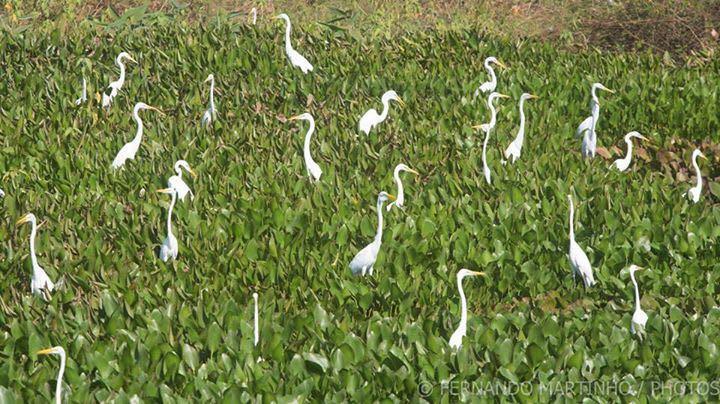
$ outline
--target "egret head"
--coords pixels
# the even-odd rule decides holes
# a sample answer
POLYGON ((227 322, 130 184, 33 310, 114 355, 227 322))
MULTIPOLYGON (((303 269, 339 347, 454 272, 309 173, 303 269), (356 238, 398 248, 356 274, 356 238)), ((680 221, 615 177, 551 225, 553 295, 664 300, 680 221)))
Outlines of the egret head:
POLYGON ((603 90, 612 93, 616 92, 615 91, 608 88, 603 85, 604 84, 598 83, 594 83, 592 87, 593 92, 597 89, 603 90))
POLYGON ((394 90, 390 90, 383 94, 382 98, 383 102, 384 102, 392 100, 396 101, 402 106, 406 105, 405 104, 403 100, 402 100, 394 90))
POLYGON ((507 95, 496 92, 494 92, 490 94, 488 98, 488 105, 491 105, 495 99, 500 98, 511 98, 507 95))
POLYGON ((289 23, 290 21, 289 16, 287 14, 283 13, 280 14, 272 18, 275 19, 283 19, 287 22, 289 23))
POLYGON ((649 140, 644 136, 639 133, 640 132, 634 131, 632 131, 625 135, 625 140, 628 141, 629 139, 634 137, 643 140, 649 140))
POLYGON ((692 158, 695 159, 698 157, 705 159, 707 159, 707 157, 698 149, 696 149, 693 151, 692 158))
POLYGON ((533 94, 527 93, 523 93, 521 96, 521 100, 525 100, 534 99, 540 98, 538 96, 533 94))
POLYGON ((456 276, 460 280, 467 276, 478 276, 480 275, 485 276, 485 273, 483 272, 472 271, 468 269, 464 269, 459 270, 456 276))
POLYGON ((214 82, 214 76, 213 74, 209 74, 205 81, 204 82, 206 83, 212 81, 214 82))
POLYGON ((384 191, 383 191, 378 194, 378 202, 384 202, 388 200, 394 201, 395 199, 396 201, 396 197, 384 191))
POLYGON ((31 223, 36 223, 36 218, 34 214, 32 213, 27 213, 27 214, 20 218, 16 223, 16 225, 18 225, 30 222, 31 223))
POLYGON ((59 355, 63 356, 65 355, 65 351, 63 347, 59 346, 44 349, 36 352, 36 355, 59 355))
POLYGON ((496 57, 492 56, 485 59, 485 65, 490 65, 488 64, 492 63, 496 64, 502 68, 507 68, 507 66, 498 60, 496 57))
POLYGON ((123 59, 127 59, 127 60, 132 62, 137 63, 137 62, 129 53, 125 52, 121 52, 118 56, 117 59, 118 63, 121 63, 123 59))
POLYGON ((184 169, 190 173, 194 178, 198 175, 191 169, 189 164, 184 160, 179 160, 175 163, 174 167, 175 171, 179 173, 182 167, 184 169))
POLYGON ((640 267, 634 264, 632 264, 628 269, 628 271, 632 274, 633 274, 637 271, 645 269, 642 267, 640 267))
POLYGON ((158 193, 171 194, 177 193, 175 192, 177 191, 173 188, 167 188, 163 189, 157 190, 158 193))
POLYGON ((410 167, 403 163, 396 165, 395 171, 400 172, 400 171, 404 171, 412 173, 416 175, 418 175, 420 174, 416 171, 410 168, 410 167))
POLYGON ((300 120, 304 120, 309 121, 314 123, 314 119, 311 114, 307 113, 302 113, 304 114, 297 115, 292 117, 288 119, 289 121, 300 120))
POLYGON ((165 115, 162 111, 155 107, 146 104, 142 102, 137 102, 139 103, 136 103, 134 108, 134 112, 138 112, 141 110, 148 109, 156 111, 162 115, 165 115))

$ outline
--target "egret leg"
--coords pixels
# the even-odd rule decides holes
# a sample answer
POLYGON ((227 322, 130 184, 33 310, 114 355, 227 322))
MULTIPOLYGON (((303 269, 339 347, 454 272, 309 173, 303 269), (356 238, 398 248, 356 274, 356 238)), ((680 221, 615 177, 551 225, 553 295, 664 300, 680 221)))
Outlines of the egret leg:
POLYGON ((366 272, 367 266, 366 266, 362 268, 361 272, 361 276, 365 276, 366 272))
POLYGON ((372 276, 373 272, 373 267, 375 266, 370 266, 369 271, 369 275, 372 276))

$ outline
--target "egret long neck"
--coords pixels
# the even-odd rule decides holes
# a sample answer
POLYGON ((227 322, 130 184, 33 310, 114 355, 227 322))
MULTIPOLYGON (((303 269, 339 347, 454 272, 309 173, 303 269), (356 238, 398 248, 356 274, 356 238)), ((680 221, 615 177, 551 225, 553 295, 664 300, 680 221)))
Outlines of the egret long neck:
POLYGON ((210 82, 210 108, 211 112, 214 112, 215 108, 214 99, 214 77, 210 82))
POLYGON ((631 138, 627 138, 629 139, 626 139, 627 147, 627 152, 625 158, 623 159, 629 163, 632 157, 633 143, 631 138))
POLYGON ((702 182, 701 171, 697 162, 697 157, 696 155, 693 159, 693 165, 695 169, 696 173, 697 181, 696 188, 699 190, 703 189, 702 188, 702 182))
POLYGON ((304 141, 304 148, 303 146, 304 157, 307 159, 312 160, 312 158, 310 152, 310 147, 311 137, 315 130, 315 124, 314 120, 309 121, 310 125, 308 131, 306 134, 304 141))
POLYGON ((378 200, 377 204, 378 224, 377 231, 374 242, 380 243, 382 239, 383 227, 383 221, 382 208, 383 202, 382 200, 378 200))
POLYGON ((33 270, 39 266, 37 261, 35 249, 35 241, 37 229, 37 225, 35 221, 32 221, 32 227, 30 237, 30 244, 31 260, 33 268, 33 270))
POLYGON ((518 132, 517 137, 522 139, 524 137, 525 123, 526 117, 525 119, 524 108, 524 98, 521 98, 520 101, 519 105, 520 119, 520 127, 518 132))
POLYGON ((485 67, 487 71, 491 77, 490 83, 491 83, 493 87, 496 86, 497 82, 497 78, 493 68, 491 66, 489 62, 485 62, 485 67))
POLYGON ((143 123, 140 117, 139 116, 139 109, 135 109, 133 113, 133 117, 137 124, 137 129, 136 134, 133 140, 134 143, 140 143, 141 139, 142 139, 143 129, 144 128, 143 123))
POLYGON ((380 121, 384 121, 387 117, 389 112, 389 99, 385 97, 383 97, 381 101, 382 101, 383 107, 382 111, 379 117, 380 121))
POLYGON ((291 27, 291 23, 289 19, 286 19, 285 43, 285 47, 287 52, 289 52, 293 50, 290 39, 291 27))
POLYGON ((404 197, 404 190, 402 182, 400 176, 400 170, 395 170, 394 175, 394 179, 397 185, 397 200, 403 201, 404 197))
POLYGON ((66 357, 64 354, 60 356, 60 368, 57 379, 56 385, 55 398, 56 404, 62 404, 62 379, 64 374, 66 363, 66 357))
POLYGON ((631 275, 631 279, 634 285, 636 309, 640 309, 640 299, 639 288, 634 275, 634 271, 629 274, 631 275))
POLYGON ((494 106, 492 101, 491 100, 488 104, 491 112, 491 119, 489 124, 490 128, 493 128, 496 124, 497 111, 496 110, 494 106))
POLYGON ((570 200, 570 206, 569 227, 569 237, 571 242, 575 241, 574 234, 574 206, 572 200, 570 200))
POLYGON ((467 323, 467 304, 466 299, 462 285, 462 278, 458 277, 457 284, 460 296, 461 304, 461 318, 459 328, 465 328, 467 323))
POLYGON ((171 227, 171 223, 172 213, 177 196, 177 192, 173 191, 172 193, 172 197, 168 212, 167 223, 167 230, 169 236, 172 232, 171 227))
POLYGON ((259 341, 258 314, 258 299, 257 295, 254 295, 254 345, 257 345, 259 341))
POLYGON ((119 87, 123 85, 125 80, 125 66, 121 59, 119 57, 116 62, 120 70, 120 76, 118 80, 119 87))

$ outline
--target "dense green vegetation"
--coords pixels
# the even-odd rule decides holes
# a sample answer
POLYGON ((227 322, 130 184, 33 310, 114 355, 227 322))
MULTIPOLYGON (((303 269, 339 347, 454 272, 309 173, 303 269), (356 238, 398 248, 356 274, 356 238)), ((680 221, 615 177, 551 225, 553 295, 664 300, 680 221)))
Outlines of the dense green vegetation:
MULTIPOLYGON (((692 184, 688 169, 691 150, 702 142, 717 142, 720 131, 720 64, 716 61, 697 69, 673 68, 650 56, 561 53, 544 44, 501 42, 469 32, 418 35, 371 43, 294 29, 295 46, 317 69, 307 77, 289 66, 282 48, 282 24, 250 27, 218 21, 203 27, 161 22, 154 25, 47 35, 25 32, 1 37, 0 187, 8 193, 0 202, 0 309, 0 402, 35 401, 52 397, 58 360, 33 355, 41 347, 63 345, 69 357, 65 380, 72 402, 187 399, 197 401, 306 398, 321 401, 419 398, 421 381, 435 385, 430 398, 448 397, 439 387, 440 381, 563 383, 570 381, 624 382, 647 394, 650 382, 714 380, 720 370, 717 342, 720 337, 719 281, 720 187, 712 178, 695 206, 680 197, 692 184), (607 171, 607 160, 582 161, 574 129, 587 114, 591 82, 600 80, 618 93, 603 95, 598 144, 624 148, 621 137, 634 128, 652 139, 647 160, 637 159, 625 175, 607 171), (420 180, 406 179, 406 210, 387 213, 384 242, 373 278, 352 278, 346 263, 373 237, 376 220, 374 206, 378 190, 394 191, 391 169, 402 161, 421 172, 420 180), (485 75, 481 60, 492 53, 510 66, 499 72, 499 90, 513 97, 502 102, 489 156, 494 185, 485 185, 480 164, 481 136, 469 127, 488 120, 485 103, 470 96, 485 75), (166 196, 153 192, 164 187, 178 158, 186 159, 201 176, 188 182, 197 198, 176 206, 174 223, 180 244, 179 261, 165 265, 155 255, 165 235, 166 196), (37 242, 39 260, 51 277, 65 282, 48 303, 29 294, 28 228, 12 225, 24 213, 33 211, 41 222, 37 242), (587 250, 599 284, 589 291, 574 286, 567 258, 568 192, 576 196, 576 240, 587 250), (146 133, 137 158, 117 173, 109 170, 113 156, 135 133, 130 111, 137 100, 162 108, 167 115, 144 113, 146 133), (471 315, 462 351, 451 354, 446 343, 460 316, 455 274, 462 267, 485 271, 489 276, 465 281, 471 315), (407 103, 368 137, 357 135, 357 120, 387 89, 395 89, 407 103), (286 117, 307 111, 314 114, 318 127, 311 149, 324 172, 320 184, 309 183, 300 152, 306 125, 286 122, 286 117), (519 118, 516 101, 525 90, 542 96, 526 103, 528 126, 522 159, 515 165, 500 165, 500 152, 515 136, 519 118), (631 262, 652 269, 638 274, 643 306, 650 316, 643 342, 629 334, 634 292, 625 269, 631 262), (125 49, 140 62, 128 65, 127 81, 109 114, 99 110, 99 93, 117 74, 114 57, 125 49), (201 83, 209 72, 216 75, 219 118, 211 132, 198 125, 207 101, 207 87, 201 83), (252 291, 260 293, 261 344, 252 347, 252 291), (76 108, 82 76, 88 79, 91 102, 76 108)), ((717 177, 717 157, 708 146, 704 174, 717 177)), ((534 388, 527 402, 545 401, 559 394, 534 388)))

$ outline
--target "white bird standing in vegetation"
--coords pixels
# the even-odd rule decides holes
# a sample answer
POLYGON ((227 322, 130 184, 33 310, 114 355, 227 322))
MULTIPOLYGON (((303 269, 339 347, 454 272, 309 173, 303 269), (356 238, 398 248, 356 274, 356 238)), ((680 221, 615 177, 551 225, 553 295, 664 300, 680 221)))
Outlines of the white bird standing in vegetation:
POLYGON ((310 125, 305 137, 303 149, 303 153, 307 172, 311 179, 311 181, 319 182, 322 172, 320 167, 313 159, 310 153, 310 145, 311 137, 315 130, 315 122, 313 117, 308 113, 305 113, 289 118, 289 121, 298 120, 304 120, 308 121, 310 125))
POLYGON ((387 118, 389 111, 389 101, 393 100, 398 102, 400 106, 404 106, 404 103, 394 90, 391 90, 386 92, 382 95, 381 100, 383 107, 382 113, 378 114, 378 112, 373 108, 367 111, 361 118, 359 122, 359 131, 364 132, 367 136, 373 128, 382 122, 387 118))
POLYGON ((697 182, 696 186, 690 188, 687 193, 685 193, 681 196, 685 197, 687 194, 693 203, 699 202, 701 191, 702 193, 702 174, 697 161, 698 157, 705 159, 707 159, 703 153, 698 149, 694 149, 692 156, 692 164, 694 167, 696 172, 697 182))
POLYGON ((254 6, 251 10, 252 22, 253 25, 256 25, 257 17, 257 10, 254 6))
POLYGON ((450 347, 454 349, 460 349, 462 344, 462 340, 467 331, 467 322, 468 318, 467 313, 467 303, 462 284, 462 280, 467 276, 486 275, 482 272, 477 272, 466 269, 462 269, 456 274, 457 281, 457 285, 460 296, 461 308, 461 317, 459 325, 452 335, 449 341, 450 347))
POLYGON ((583 136, 582 149, 582 153, 584 157, 594 157, 596 153, 596 144, 597 142, 596 127, 599 116, 599 110, 600 104, 596 92, 599 89, 613 93, 615 92, 607 88, 602 83, 594 83, 592 86, 591 93, 592 97, 590 105, 591 115, 582 122, 578 127, 576 131, 576 137, 583 136))
POLYGON ((527 93, 523 93, 520 98, 519 104, 520 118, 520 126, 515 139, 510 144, 504 152, 505 158, 509 160, 513 163, 520 157, 525 135, 525 115, 523 105, 524 107, 524 100, 535 99, 539 96, 527 93))
POLYGON ((62 381, 66 365, 66 353, 63 347, 59 346, 54 347, 45 349, 36 352, 36 355, 58 355, 60 358, 60 366, 58 374, 56 383, 55 396, 55 400, 56 404, 62 404, 62 381))
POLYGON ((76 106, 81 104, 87 100, 87 91, 86 80, 83 76, 82 83, 82 91, 81 96, 77 99, 75 101, 76 106))
POLYGON ((359 275, 364 276, 367 274, 372 275, 373 271, 373 267, 376 261, 382 242, 383 222, 382 207, 383 203, 388 200, 396 200, 394 196, 383 191, 378 194, 377 202, 378 226, 376 235, 373 241, 355 255, 349 266, 353 275, 359 275))
POLYGON ((495 92, 492 92, 487 99, 487 104, 491 112, 491 119, 489 123, 473 126, 472 129, 482 129, 485 133, 485 138, 483 144, 482 156, 483 168, 483 172, 487 183, 491 184, 491 174, 489 166, 487 164, 487 146, 489 139, 490 131, 495 127, 496 123, 497 112, 492 102, 497 98, 509 98, 509 96, 495 92))
POLYGON ((158 109, 141 102, 135 104, 133 112, 133 117, 137 124, 137 129, 136 134, 132 141, 125 144, 117 154, 112 163, 112 168, 116 169, 122 167, 128 159, 134 159, 142 140, 143 130, 144 126, 142 121, 138 114, 140 110, 147 109, 158 111, 161 115, 165 115, 158 109))
POLYGON ((403 208, 404 204, 404 188, 400 176, 400 172, 405 171, 418 175, 420 174, 406 165, 402 163, 396 166, 394 170, 393 176, 397 186, 396 200, 387 205, 387 211, 391 210, 392 206, 396 206, 399 208, 403 208))
POLYGON ((634 286, 635 298, 635 311, 632 317, 631 324, 631 332, 634 334, 639 334, 643 331, 645 326, 648 319, 648 315, 641 309, 640 300, 639 288, 637 282, 635 278, 635 272, 644 269, 635 265, 631 265, 629 268, 630 276, 634 286))
POLYGON ((492 62, 503 68, 507 68, 504 64, 498 61, 496 57, 487 57, 484 62, 484 66, 490 76, 490 80, 485 82, 478 87, 475 91, 474 95, 475 97, 479 96, 481 92, 483 93, 494 92, 496 88, 497 84, 497 78, 494 70, 491 65, 492 62))
POLYGON ((209 107, 204 113, 201 121, 201 125, 206 127, 211 125, 215 118, 216 112, 214 101, 214 88, 215 84, 214 75, 210 74, 204 82, 207 83, 209 80, 210 84, 209 107))
POLYGON ((30 222, 32 226, 30 237, 30 252, 33 269, 33 273, 31 281, 31 292, 36 295, 42 296, 49 300, 51 291, 55 288, 55 284, 51 280, 44 270, 38 263, 35 251, 35 241, 37 230, 37 221, 35 215, 31 213, 28 213, 17 221, 16 225, 30 222))
POLYGON ((569 246, 569 258, 573 273, 573 279, 576 280, 576 275, 580 276, 585 287, 592 287, 595 283, 591 265, 586 254, 575 240, 574 229, 574 209, 572 196, 568 195, 570 209, 569 228, 569 237, 570 241, 569 246))
POLYGON ((616 168, 622 172, 626 170, 629 166, 631 162, 633 146, 632 139, 634 137, 643 140, 649 140, 637 131, 632 131, 624 136, 624 140, 627 145, 627 152, 625 157, 614 161, 611 166, 616 168))
POLYGON ((166 263, 171 257, 173 260, 177 258, 179 248, 177 239, 173 234, 171 221, 173 208, 176 202, 177 196, 177 191, 172 188, 167 188, 156 191, 162 193, 171 194, 172 196, 171 202, 169 206, 167 220, 167 236, 161 247, 159 257, 166 263))
POLYGON ((257 346, 259 342, 259 323, 258 302, 258 293, 253 293, 254 305, 254 346, 257 346))
POLYGON ((196 177, 196 173, 191 169, 189 164, 184 160, 179 160, 175 163, 174 168, 176 175, 171 176, 168 180, 168 188, 172 188, 176 190, 179 199, 183 201, 188 193, 190 194, 191 200, 194 200, 194 195, 187 184, 185 182, 182 177, 182 169, 184 168, 194 178, 196 177))
POLYGON ((120 90, 124 84, 125 80, 125 64, 123 63, 123 59, 137 63, 127 52, 122 52, 116 57, 115 64, 120 68, 120 75, 118 80, 111 82, 107 88, 104 92, 102 96, 102 107, 109 108, 113 100, 117 95, 120 90))
POLYGON ((303 73, 307 74, 308 72, 313 70, 313 66, 308 62, 308 60, 295 50, 293 48, 291 44, 290 36, 291 30, 291 23, 289 18, 287 14, 283 13, 273 18, 276 19, 281 18, 286 21, 285 42, 285 48, 287 56, 293 66, 297 66, 301 69, 303 73))

